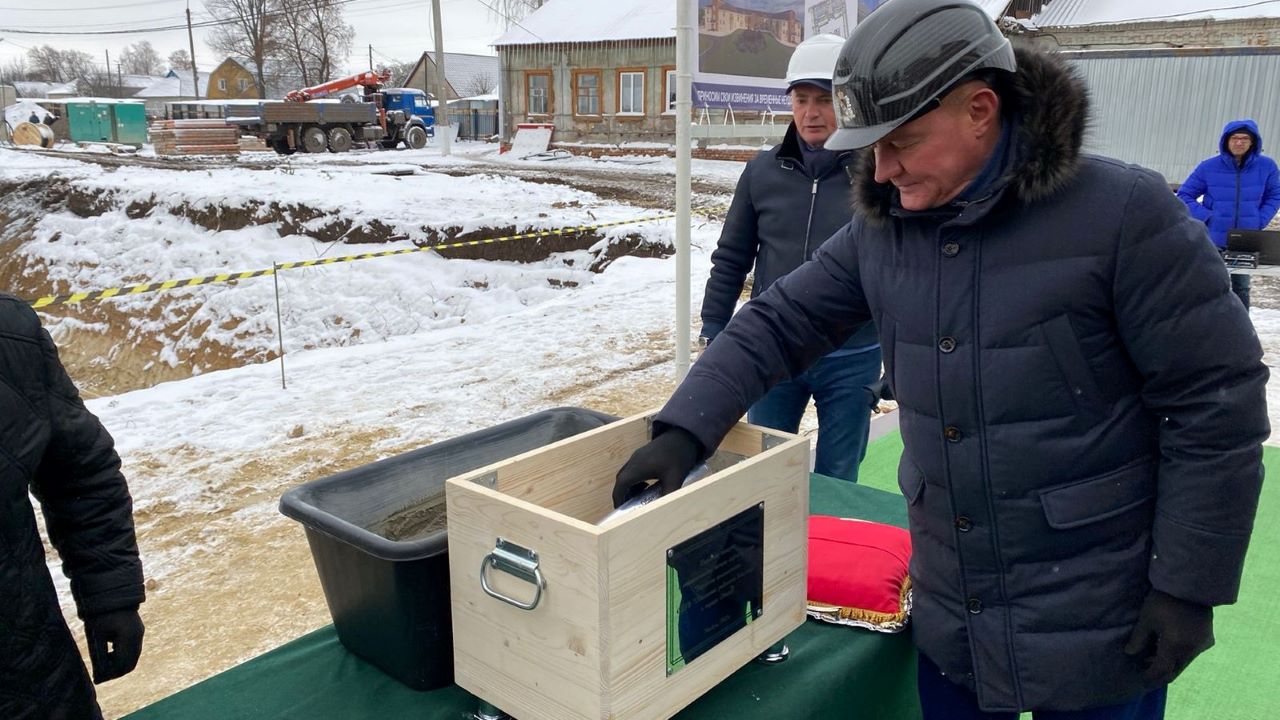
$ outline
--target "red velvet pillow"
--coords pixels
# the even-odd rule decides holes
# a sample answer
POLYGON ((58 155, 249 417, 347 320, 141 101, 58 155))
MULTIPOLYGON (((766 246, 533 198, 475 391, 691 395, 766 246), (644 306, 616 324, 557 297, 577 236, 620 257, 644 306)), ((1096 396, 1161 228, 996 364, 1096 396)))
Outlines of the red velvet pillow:
POLYGON ((807 609, 809 616, 824 621, 861 627, 883 632, 898 632, 905 627, 911 607, 911 585, 908 570, 911 548, 909 532, 901 528, 869 521, 814 515, 809 518, 809 555, 807 609))

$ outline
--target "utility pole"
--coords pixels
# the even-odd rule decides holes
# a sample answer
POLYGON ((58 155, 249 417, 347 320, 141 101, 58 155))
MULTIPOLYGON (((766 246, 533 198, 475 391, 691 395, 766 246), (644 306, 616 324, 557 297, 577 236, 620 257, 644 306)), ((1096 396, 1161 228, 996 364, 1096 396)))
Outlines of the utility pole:
POLYGON ((124 97, 121 66, 121 61, 118 60, 116 64, 117 66, 117 81, 118 97, 124 97))
POLYGON ((104 52, 106 64, 106 89, 110 89, 110 65, 109 50, 104 49, 104 52))
POLYGON ((372 54, 373 54, 371 43, 368 47, 369 63, 369 71, 373 71, 374 67, 372 54))
POLYGON ((198 72, 196 68, 196 63, 192 30, 190 9, 188 0, 186 11, 187 27, 188 31, 191 62, 191 70, 193 77, 193 84, 195 100, 199 102, 200 98, 198 79, 198 72))
POLYGON ((432 0, 433 12, 436 74, 437 74, 437 108, 435 116, 436 135, 439 140, 442 154, 446 156, 451 155, 451 139, 449 126, 447 88, 444 63, 442 23, 440 4, 440 0, 432 0))

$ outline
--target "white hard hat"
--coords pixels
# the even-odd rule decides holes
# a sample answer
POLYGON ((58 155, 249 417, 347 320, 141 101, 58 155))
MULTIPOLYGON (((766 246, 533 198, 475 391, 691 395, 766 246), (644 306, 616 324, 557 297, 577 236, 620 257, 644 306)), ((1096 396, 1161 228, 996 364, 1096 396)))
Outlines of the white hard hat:
POLYGON ((796 47, 789 61, 785 78, 787 82, 789 92, 796 84, 809 83, 830 90, 834 69, 844 43, 844 39, 834 34, 820 34, 806 39, 796 47))

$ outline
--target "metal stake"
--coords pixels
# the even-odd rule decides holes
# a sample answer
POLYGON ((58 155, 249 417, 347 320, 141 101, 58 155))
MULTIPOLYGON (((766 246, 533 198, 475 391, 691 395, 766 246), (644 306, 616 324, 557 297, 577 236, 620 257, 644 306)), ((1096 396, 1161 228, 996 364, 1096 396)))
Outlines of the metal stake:
POLYGON ((287 389, 285 376, 283 335, 278 277, 279 264, 273 261, 273 279, 275 290, 275 299, 277 319, 277 331, 281 376, 282 390, 287 389))

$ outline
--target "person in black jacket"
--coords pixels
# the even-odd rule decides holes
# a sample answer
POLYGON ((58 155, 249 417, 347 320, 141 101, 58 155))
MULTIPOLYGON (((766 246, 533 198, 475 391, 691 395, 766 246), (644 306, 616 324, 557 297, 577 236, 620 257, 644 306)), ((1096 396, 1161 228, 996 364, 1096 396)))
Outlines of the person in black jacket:
POLYGON ((132 503, 111 436, 84 404, 59 360, 53 341, 25 302, 0 292, 0 536, 0 716, 8 720, 83 720, 101 717, 94 689, 70 630, 63 617, 46 560, 29 494, 35 496, 43 510, 50 541, 59 553, 85 631, 95 684, 132 672, 140 655, 144 628, 137 609, 144 598, 143 578, 132 518, 132 503))
MULTIPOLYGON (((850 152, 835 152, 822 147, 837 127, 831 97, 831 77, 843 40, 836 35, 818 35, 799 44, 790 59, 787 75, 793 117, 782 143, 750 160, 740 178, 712 262, 704 296, 700 342, 705 348, 729 322, 749 271, 754 270, 752 297, 762 294, 773 283, 812 257, 822 242, 849 221, 850 152)), ((863 388, 878 380, 882 357, 874 325, 869 324, 809 368, 776 385, 750 408, 747 419, 754 424, 795 433, 811 397, 816 401, 819 427, 814 469, 818 473, 857 482, 858 467, 866 452, 871 414, 863 388)))
POLYGON ((1012 47, 983 8, 968 0, 892 0, 861 21, 842 50, 833 82, 840 127, 826 145, 866 149, 856 163, 853 219, 805 263, 740 310, 654 419, 654 439, 637 450, 616 475, 615 499, 651 478, 673 491, 698 459, 717 446, 747 406, 780 379, 803 370, 872 318, 879 328, 888 380, 899 408, 903 448, 897 479, 910 515, 913 638, 919 651, 918 686, 924 720, 1014 720, 1025 711, 1038 720, 1156 720, 1164 715, 1168 684, 1214 643, 1214 607, 1236 602, 1262 483, 1262 443, 1270 435, 1262 347, 1203 223, 1193 219, 1157 172, 1081 152, 1090 108, 1086 85, 1068 62, 1038 49, 1012 47))

